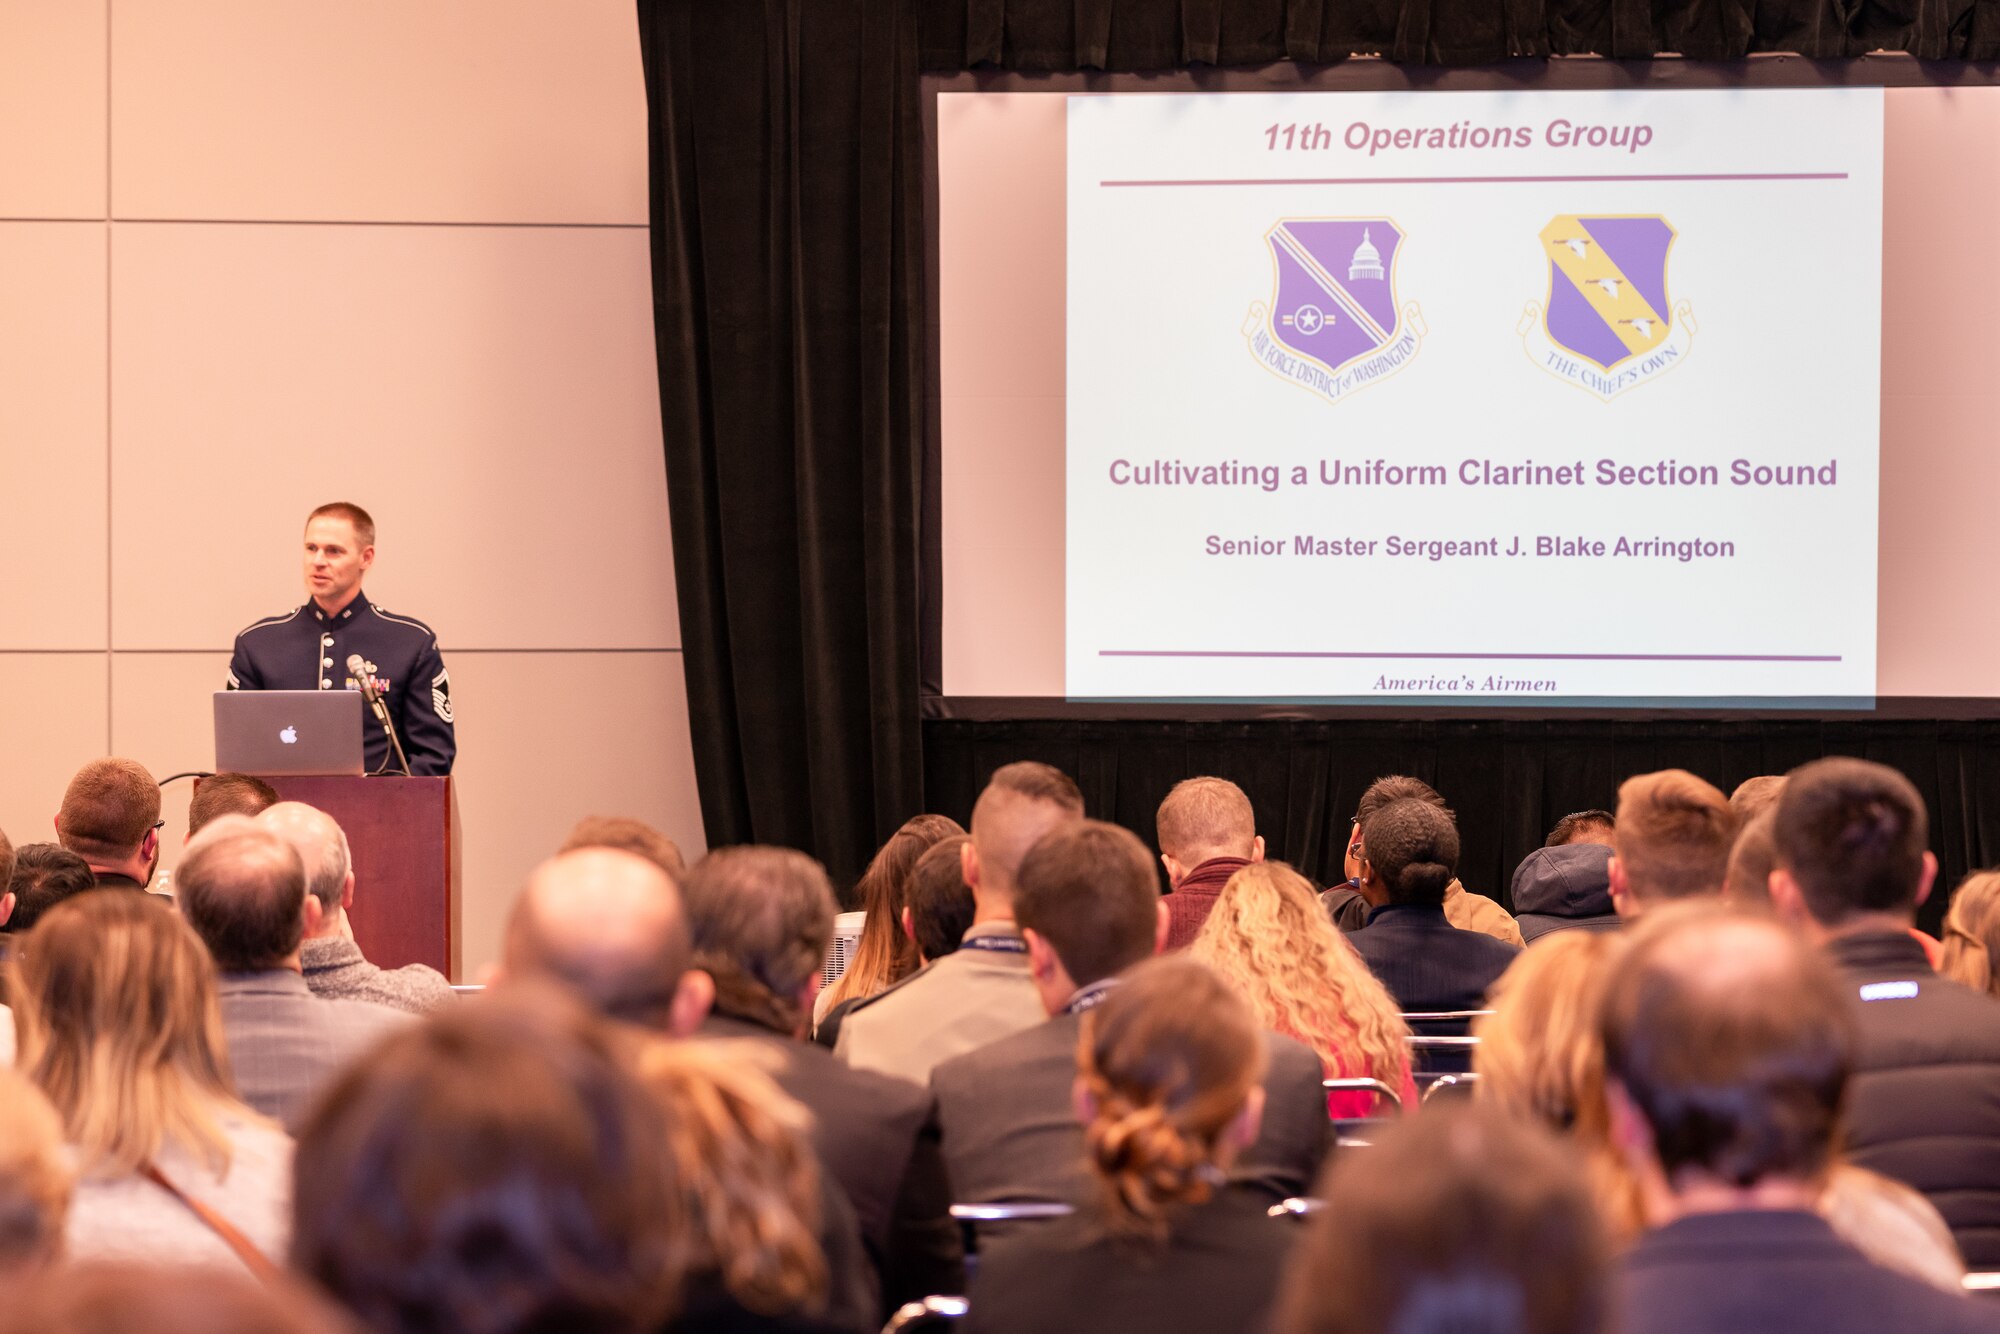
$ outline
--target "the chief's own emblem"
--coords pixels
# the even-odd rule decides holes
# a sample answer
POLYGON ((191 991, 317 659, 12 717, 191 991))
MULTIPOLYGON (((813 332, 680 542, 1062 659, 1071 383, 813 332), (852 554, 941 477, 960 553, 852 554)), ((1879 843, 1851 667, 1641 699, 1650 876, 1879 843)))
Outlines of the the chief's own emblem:
POLYGON ((1660 215, 1570 215, 1557 216, 1543 230, 1539 239, 1548 261, 1549 282, 1546 308, 1530 301, 1517 325, 1529 357, 1550 374, 1606 401, 1678 366, 1688 355, 1696 326, 1688 301, 1671 306, 1667 286, 1668 260, 1677 232, 1660 215))
POLYGON ((1274 269, 1273 297, 1268 307, 1261 301, 1252 305, 1242 331, 1254 356, 1266 369, 1333 402, 1399 371, 1418 351, 1425 329, 1415 302, 1398 307, 1395 272, 1406 237, 1401 227, 1386 217, 1283 219, 1271 228, 1265 238, 1274 269))

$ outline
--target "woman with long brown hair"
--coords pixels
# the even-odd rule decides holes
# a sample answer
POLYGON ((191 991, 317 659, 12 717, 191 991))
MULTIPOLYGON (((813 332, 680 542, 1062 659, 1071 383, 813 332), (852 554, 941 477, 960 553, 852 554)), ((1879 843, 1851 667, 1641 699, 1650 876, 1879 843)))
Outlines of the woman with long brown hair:
POLYGON ((54 1105, 77 1161, 79 1180, 68 1220, 67 1252, 71 1257, 254 1265, 283 1258, 288 1235, 292 1142, 281 1129, 238 1101, 231 1078, 210 958, 187 924, 151 895, 95 890, 59 903, 24 938, 14 964, 14 1001, 19 1033, 18 1067, 54 1105))
POLYGON ((1944 922, 1944 930, 1938 971, 1944 976, 1984 994, 2000 996, 2000 968, 1995 965, 1996 952, 2000 950, 2000 871, 1974 871, 1954 891, 1944 922))
POLYGON ((1085 1158, 1097 1197, 1067 1219, 1021 1225, 987 1249, 970 1292, 969 1329, 1039 1334, 1128 1328, 1156 1334, 1262 1328, 1292 1236, 1288 1223, 1268 1218, 1269 1194, 1249 1184, 1229 1184, 1227 1169, 1260 1128, 1266 1055, 1262 1030, 1238 992, 1209 968, 1183 954, 1149 960, 1130 970, 1083 1019, 1077 1053, 1076 1111, 1085 1128, 1085 1158))
MULTIPOLYGON (((1306 1044, 1319 1056, 1327 1078, 1374 1078, 1397 1090, 1405 1106, 1414 1106, 1416 1095, 1407 1042, 1409 1030, 1394 1002, 1321 907, 1310 882, 1284 863, 1264 862, 1244 866, 1230 878, 1188 953, 1211 966, 1243 995, 1262 1026, 1306 1044)), ((1329 1095, 1329 1113, 1338 1118, 1362 1117, 1380 1109, 1376 1093, 1337 1092, 1329 1095)))
POLYGON ((912 870, 925 852, 944 838, 963 835, 966 830, 947 816, 923 813, 908 820, 881 846, 855 888, 866 918, 852 958, 838 980, 817 998, 814 1009, 814 1023, 843 1003, 870 998, 916 971, 919 966, 917 946, 901 926, 907 884, 912 870))

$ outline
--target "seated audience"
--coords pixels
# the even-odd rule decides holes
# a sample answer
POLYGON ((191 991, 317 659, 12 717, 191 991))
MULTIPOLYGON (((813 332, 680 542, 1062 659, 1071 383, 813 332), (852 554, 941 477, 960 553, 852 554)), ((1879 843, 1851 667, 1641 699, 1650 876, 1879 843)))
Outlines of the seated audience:
MULTIPOLYGON (((1834 970, 1775 923, 1699 906, 1678 908, 1638 932, 1607 985, 1602 1021, 1612 1139, 1636 1181, 1649 1230, 1625 1256, 1615 1285, 1618 1328, 1624 1333, 1760 1334, 1781 1329, 1841 1331, 1992 1329, 1995 1318, 1980 1306, 1875 1264, 1844 1242, 1814 1210, 1833 1159, 1855 1047, 1855 1013, 1834 970)), ((1814 798, 1795 777, 1781 802, 1814 798)), ((1780 806, 1781 858, 1789 822, 1780 806)))
POLYGON ((1852 1019, 1860 1027, 1844 1142, 1852 1162, 1920 1189, 1944 1215, 1965 1258, 1976 1269, 2000 1267, 2000 1001, 1937 976, 1909 931, 1917 906, 1927 897, 1936 874, 1923 802, 1907 779, 1885 765, 1834 757, 1793 770, 1776 807, 1777 869, 1769 879, 1773 906, 1838 966, 1852 1019))
POLYGON ((1688 771, 1674 769, 1634 776, 1621 784, 1612 858, 1608 868, 1613 902, 1620 917, 1629 922, 1659 903, 1720 895, 1739 822, 1720 791, 1688 771))
POLYGON ((1953 894, 1944 921, 1944 934, 1938 972, 1978 993, 2000 996, 2000 976, 1995 975, 1994 958, 2000 947, 2000 871, 1977 871, 1967 877, 1953 894))
POLYGON ((834 1052, 853 1067, 882 1071, 924 1085, 937 1063, 1041 1022, 1042 1012, 1027 970, 1026 946, 1014 921, 1015 877, 1024 856, 1046 832, 1083 818, 1082 796, 1070 778, 1048 765, 1023 761, 997 769, 974 807, 970 842, 964 850, 964 877, 977 902, 974 925, 966 932, 959 950, 853 1008, 843 1022, 834 1052))
POLYGON ((149 1334, 353 1334, 353 1327, 306 1284, 276 1272, 261 1281, 217 1267, 96 1262, 47 1272, 31 1282, 10 1289, 0 1308, 0 1334, 112 1334, 144 1326, 149 1334))
POLYGON ((1724 899, 1733 906, 1748 911, 1767 911, 1771 910, 1770 873, 1775 868, 1777 854, 1774 836, 1775 812, 1768 808, 1742 824, 1732 846, 1724 877, 1724 899))
POLYGON ((258 1112, 293 1127, 325 1082, 408 1016, 381 1005, 313 996, 302 975, 301 945, 319 923, 320 901, 307 892, 303 866, 291 843, 243 816, 220 816, 191 841, 176 873, 179 910, 206 946, 218 971, 221 1019, 238 1092, 258 1112))
POLYGON ((843 973, 815 1002, 814 1021, 820 1020, 834 1006, 871 997, 918 971, 917 946, 902 926, 907 884, 919 859, 942 840, 965 834, 963 828, 946 816, 925 814, 910 818, 878 851, 855 888, 864 916, 863 928, 843 973))
POLYGON ((1607 1330, 1609 1248, 1575 1160, 1531 1122, 1472 1107, 1436 1108, 1388 1130, 1371 1149, 1330 1163, 1321 1194, 1326 1206, 1310 1219, 1286 1271, 1276 1328, 1282 1334, 1603 1334, 1607 1330))
POLYGON ((389 1036, 370 1057, 338 1075, 301 1127, 297 1156, 292 1264, 376 1334, 539 1334, 556 1331, 631 1334, 661 1330, 677 1306, 699 1207, 675 1172, 671 1118, 620 1060, 616 1037, 556 990, 524 985, 442 1010, 389 1036))
POLYGON ((56 903, 96 887, 96 878, 88 863, 80 856, 54 843, 23 844, 15 853, 12 875, 7 885, 7 898, 12 899, 11 912, 0 926, 0 930, 17 934, 29 930, 56 903))
POLYGON ((1598 1027, 1601 996, 1622 943, 1619 937, 1580 930, 1556 935, 1519 956, 1489 991, 1493 1013, 1473 1021, 1472 1032, 1481 1040, 1472 1057, 1475 1101, 1507 1114, 1531 1119, 1566 1137, 1575 1149, 1611 1234, 1621 1242, 1637 1234, 1641 1226, 1635 1183, 1611 1150, 1603 1094, 1603 1055, 1598 1027))
POLYGON ((968 1330, 1053 1334, 1141 1329, 1152 1334, 1261 1329, 1295 1229, 1266 1215, 1268 1195, 1225 1180, 1235 1157, 1256 1138, 1263 1100, 1264 1043, 1253 1015, 1232 988, 1196 960, 1179 955, 1142 963, 1083 1016, 1076 1054, 1075 1115, 1084 1125, 1084 1155, 1094 1186, 1093 1198, 1072 1217, 1020 1226, 985 1250, 969 1296, 968 1330))
POLYGON ((677 883, 687 870, 683 855, 677 843, 659 830, 637 819, 625 817, 590 816, 581 820, 573 827, 558 852, 567 852, 587 847, 609 848, 632 853, 654 863, 677 883))
MULTIPOLYGON (((899 929, 912 942, 920 968, 958 950, 976 915, 976 902, 963 877, 963 851, 969 840, 964 834, 944 837, 920 856, 904 885, 899 929)), ((829 1050, 835 1050, 846 1014, 869 998, 858 996, 826 1008, 815 1023, 812 1040, 829 1050)))
MULTIPOLYGON (((1053 832, 1036 845, 1020 867, 1015 904, 1045 1022, 938 1065, 932 1079, 952 1183, 959 1201, 1078 1201, 1095 1188, 1084 1166, 1082 1129, 1071 1109, 1078 1041, 1086 1013, 1116 992, 1125 973, 1160 949, 1167 920, 1150 856, 1134 836, 1115 825, 1084 821, 1053 832)), ((1272 1037, 1269 1111, 1257 1141, 1234 1166, 1238 1177, 1259 1184, 1276 1200, 1310 1186, 1326 1148, 1327 1125, 1318 1058, 1295 1041, 1272 1037)))
POLYGON ((707 1016, 715 988, 709 975, 690 966, 692 939, 678 888, 658 864, 629 852, 593 844, 560 853, 535 868, 511 909, 504 931, 495 987, 535 980, 563 987, 608 1019, 673 1036, 691 1035, 707 1016))
POLYGON ((60 845, 81 856, 91 867, 99 887, 146 889, 159 866, 160 790, 147 769, 132 760, 112 757, 89 762, 73 777, 65 792, 55 823, 60 845))
POLYGON ((836 904, 820 863, 795 850, 738 846, 709 853, 687 874, 681 890, 691 935, 693 965, 713 978, 714 1002, 698 1035, 746 1043, 768 1061, 777 1085, 811 1112, 811 1141, 825 1170, 850 1201, 888 1310, 931 1294, 963 1291, 960 1235, 948 1212, 953 1199, 940 1152, 929 1093, 901 1079, 846 1066, 822 1048, 804 1041, 805 1025, 831 935, 836 904))
POLYGON ((369 1002, 412 1013, 423 1013, 455 999, 449 982, 438 972, 420 962, 385 970, 368 961, 355 941, 348 916, 357 888, 348 841, 338 823, 329 815, 301 802, 282 802, 268 808, 256 818, 259 825, 278 834, 292 845, 306 872, 308 894, 319 902, 318 921, 300 945, 301 970, 308 989, 318 997, 369 1002))
POLYGON ((1962 1293, 1966 1267, 1947 1223, 1925 1196, 1904 1184, 1868 1170, 1836 1162, 1814 1206, 1837 1235, 1875 1263, 1920 1280, 1941 1291, 1957 1295, 1962 1293))
MULTIPOLYGON (((1363 794, 1358 804, 1354 830, 1350 839, 1349 854, 1356 864, 1348 873, 1356 878, 1356 888, 1366 897, 1371 910, 1380 904, 1360 883, 1361 866, 1366 854, 1365 827, 1371 815, 1393 802, 1403 800, 1420 800, 1441 811, 1456 831, 1455 818, 1441 795, 1421 780, 1407 776, 1390 776, 1377 779, 1363 794)), ((1444 915, 1452 926, 1494 937, 1504 943, 1519 946, 1525 943, 1513 918, 1501 905, 1489 898, 1466 890, 1454 874, 1446 885, 1443 904, 1444 915)))
POLYGON ((249 1246, 262 1261, 279 1262, 285 1252, 291 1143, 280 1129, 239 1102, 231 1083, 211 964, 187 924, 139 894, 89 892, 53 907, 35 928, 31 947, 15 962, 20 1071, 46 1095, 61 1119, 79 1176, 67 1223, 66 1252, 75 1259, 114 1258, 163 1263, 249 1264, 239 1246, 249 1246))
POLYGON ((74 1186, 73 1173, 66 1158, 63 1123, 43 1094, 14 1069, 0 1067, 0 1284, 11 1283, 60 1259, 74 1186))
POLYGON ((1459 853, 1458 835, 1449 812, 1423 799, 1404 798, 1373 809, 1363 826, 1363 891, 1372 905, 1367 927, 1348 938, 1403 1012, 1461 1011, 1483 1008, 1486 990, 1520 952, 1520 948, 1482 933, 1453 927, 1442 910, 1448 884, 1452 882, 1459 853))
MULTIPOLYGON (((1415 1108, 1417 1092, 1411 1072, 1409 1030, 1391 997, 1348 942, 1320 910, 1308 880, 1283 863, 1246 863, 1231 877, 1189 953, 1212 968, 1243 995, 1262 1028, 1306 1044, 1318 1058, 1323 1078, 1375 1078, 1396 1092, 1404 1109, 1415 1108)), ((1388 1113, 1393 1109, 1375 1093, 1342 1091, 1327 1094, 1327 1113, 1338 1120, 1388 1113)))
POLYGON ((1590 809, 1572 813, 1561 818, 1551 828, 1545 840, 1544 848, 1552 848, 1584 844, 1610 845, 1617 824, 1614 813, 1600 809, 1590 809))
POLYGON ((1235 784, 1219 777, 1196 777, 1179 782, 1163 800, 1156 814, 1156 837, 1171 889, 1165 901, 1170 923, 1166 949, 1184 949, 1192 943, 1229 879, 1244 866, 1264 859, 1264 840, 1256 834, 1254 812, 1247 795, 1235 784))
POLYGON ((1621 921, 1613 906, 1608 869, 1612 854, 1609 843, 1585 840, 1544 847, 1528 854, 1514 872, 1511 889, 1518 924, 1525 943, 1530 944, 1559 932, 1579 929, 1596 932, 1616 930, 1621 921))
POLYGON ((799 1334, 876 1329, 881 1322, 871 1317, 861 1324, 828 1311, 831 1270, 861 1263, 858 1256, 829 1255, 820 1242, 824 1182, 810 1145, 811 1113, 782 1093, 766 1074, 730 1051, 727 1043, 650 1043, 639 1059, 640 1079, 667 1110, 670 1169, 695 1224, 682 1230, 679 1261, 687 1282, 681 1312, 670 1327, 678 1334, 758 1330, 799 1334))
POLYGON ((198 779, 190 801, 185 842, 221 815, 234 814, 255 817, 281 800, 275 789, 263 779, 247 774, 224 772, 198 779))
POLYGON ((1782 775, 1765 775, 1746 779, 1731 792, 1728 801, 1737 818, 1740 827, 1776 805, 1786 780, 1782 775))

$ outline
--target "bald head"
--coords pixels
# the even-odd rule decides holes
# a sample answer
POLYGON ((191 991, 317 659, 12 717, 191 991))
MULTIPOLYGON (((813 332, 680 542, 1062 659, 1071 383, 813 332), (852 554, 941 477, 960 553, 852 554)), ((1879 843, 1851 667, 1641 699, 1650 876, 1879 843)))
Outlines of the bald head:
POLYGON ((683 1012, 691 955, 690 931, 678 888, 659 866, 631 852, 601 847, 584 847, 562 853, 536 867, 513 908, 503 942, 502 970, 506 979, 544 978, 567 986, 608 1016, 648 1027, 683 1033, 692 1027, 683 1012))
POLYGON ((331 918, 341 912, 347 902, 351 868, 350 848, 343 831, 330 815, 302 802, 284 801, 268 807, 255 817, 256 824, 285 839, 298 854, 306 875, 307 890, 319 903, 324 918, 331 918))
POLYGON ((1853 1021, 1830 965, 1772 919, 1735 914, 1718 905, 1699 903, 1662 908, 1636 928, 1603 1002, 1602 1025, 1607 1073, 1648 1127, 1647 1150, 1675 1191, 1702 1179, 1744 1190, 1768 1179, 1813 1182, 1829 1164, 1855 1045, 1853 1021))
POLYGON ((212 822, 191 840, 176 873, 176 897, 180 911, 205 944, 219 969, 226 972, 254 972, 296 965, 296 956, 310 916, 316 924, 317 911, 308 910, 304 866, 290 842, 241 815, 225 815, 212 822))
POLYGON ((973 889, 979 918, 1010 917, 1019 868, 1034 844, 1051 830, 1084 818, 1084 801, 1074 782, 1050 765, 1023 761, 997 769, 975 805, 964 867, 965 881, 973 889))

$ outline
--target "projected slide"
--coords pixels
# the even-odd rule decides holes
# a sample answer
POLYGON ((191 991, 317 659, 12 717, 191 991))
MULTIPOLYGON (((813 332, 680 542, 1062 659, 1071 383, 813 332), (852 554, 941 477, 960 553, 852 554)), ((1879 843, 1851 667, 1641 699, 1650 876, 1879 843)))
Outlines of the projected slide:
POLYGON ((1876 690, 1883 103, 1881 90, 1077 96, 1067 102, 1067 213, 1064 680, 1070 697, 1186 699, 1868 697, 1876 690))

